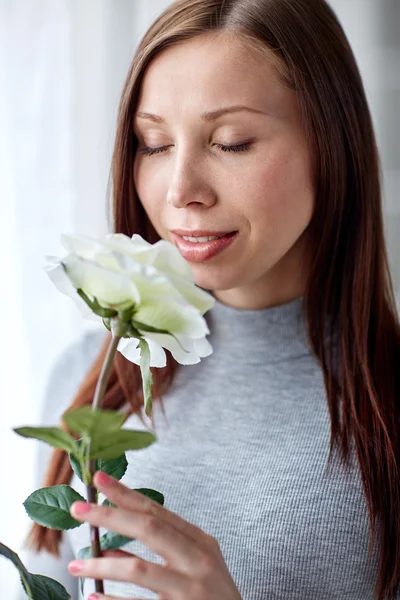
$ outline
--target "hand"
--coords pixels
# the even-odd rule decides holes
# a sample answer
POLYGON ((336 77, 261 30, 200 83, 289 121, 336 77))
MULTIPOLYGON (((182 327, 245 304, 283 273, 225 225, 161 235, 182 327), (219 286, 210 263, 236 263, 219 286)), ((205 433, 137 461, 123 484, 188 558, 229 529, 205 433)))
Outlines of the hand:
MULTIPOLYGON (((69 565, 69 570, 74 576, 130 582, 158 593, 160 600, 242 600, 225 563, 217 540, 203 531, 139 492, 130 490, 116 480, 101 472, 96 472, 92 483, 118 508, 75 502, 71 507, 71 514, 75 519, 86 522, 141 541, 166 561, 164 565, 157 564, 123 551, 104 551, 101 558, 78 561, 72 561, 69 565)), ((101 600, 118 600, 110 596, 98 594, 92 597, 101 600)))

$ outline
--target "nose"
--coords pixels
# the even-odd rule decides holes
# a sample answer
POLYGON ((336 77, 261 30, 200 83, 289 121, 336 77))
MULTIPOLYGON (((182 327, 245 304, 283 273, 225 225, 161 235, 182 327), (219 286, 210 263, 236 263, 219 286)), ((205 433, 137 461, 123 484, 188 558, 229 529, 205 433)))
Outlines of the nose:
POLYGON ((176 158, 172 175, 168 188, 167 195, 167 203, 176 208, 183 208, 191 204, 203 205, 209 207, 213 205, 216 201, 216 194, 204 168, 195 157, 184 156, 181 156, 176 158))

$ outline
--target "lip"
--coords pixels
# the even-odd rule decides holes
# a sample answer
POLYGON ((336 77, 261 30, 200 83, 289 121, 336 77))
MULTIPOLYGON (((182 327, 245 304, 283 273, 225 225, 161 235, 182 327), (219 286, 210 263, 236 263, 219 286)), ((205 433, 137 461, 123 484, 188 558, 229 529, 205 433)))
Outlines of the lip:
POLYGON ((190 230, 178 229, 175 229, 170 232, 180 236, 195 237, 216 236, 220 236, 227 235, 233 231, 223 231, 197 230, 190 230))
POLYGON ((234 243, 239 234, 238 230, 227 234, 226 232, 206 232, 197 230, 194 232, 186 232, 183 234, 177 234, 175 229, 172 233, 172 241, 183 257, 185 259, 189 262, 197 263, 207 261, 221 253, 233 243, 234 243), (182 235, 196 237, 219 235, 224 236, 217 239, 205 242, 191 242, 183 239, 182 235))

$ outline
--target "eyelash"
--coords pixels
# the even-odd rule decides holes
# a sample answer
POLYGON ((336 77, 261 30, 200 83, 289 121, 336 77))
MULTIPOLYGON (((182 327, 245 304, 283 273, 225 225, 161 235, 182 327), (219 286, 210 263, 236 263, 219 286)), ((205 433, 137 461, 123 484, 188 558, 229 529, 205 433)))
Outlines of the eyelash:
MULTIPOLYGON (((229 145, 215 144, 224 152, 244 152, 250 149, 250 143, 243 143, 235 145, 227 146, 229 145)), ((142 154, 146 156, 150 156, 161 153, 170 146, 165 146, 157 148, 144 147, 139 150, 142 154)))

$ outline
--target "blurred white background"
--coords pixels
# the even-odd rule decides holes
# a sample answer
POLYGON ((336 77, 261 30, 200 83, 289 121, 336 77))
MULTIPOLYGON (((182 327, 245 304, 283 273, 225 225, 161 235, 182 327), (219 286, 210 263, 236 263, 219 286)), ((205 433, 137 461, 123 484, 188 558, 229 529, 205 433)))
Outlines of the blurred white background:
MULTIPOLYGON (((2 403, 0 425, 1 488, 0 501, 0 541, 19 551, 29 524, 21 502, 34 490, 34 464, 35 442, 23 440, 11 432, 12 426, 39 423, 40 409, 49 370, 62 349, 88 327, 96 326, 82 320, 73 303, 56 290, 43 270, 45 255, 64 253, 59 242, 60 233, 77 232, 98 235, 107 231, 106 196, 118 101, 130 60, 141 35, 156 15, 169 4, 169 0, 0 0, 0 254, 3 279, 0 307, 2 342, 0 350, 0 397, 2 403)), ((387 233, 393 274, 398 293, 400 289, 400 122, 400 0, 331 0, 354 48, 365 83, 373 114, 383 164, 387 233)), ((0 598, 11 598, 20 582, 10 562, 0 558, 0 598)))

